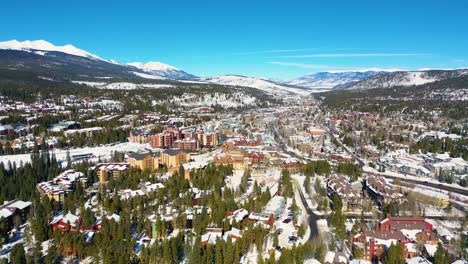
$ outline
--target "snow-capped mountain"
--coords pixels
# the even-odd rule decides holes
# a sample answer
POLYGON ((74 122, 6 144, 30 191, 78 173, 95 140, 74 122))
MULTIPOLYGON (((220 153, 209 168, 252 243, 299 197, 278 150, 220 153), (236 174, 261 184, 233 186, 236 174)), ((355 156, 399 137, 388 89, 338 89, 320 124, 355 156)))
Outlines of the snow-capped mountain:
POLYGON ((50 79, 73 80, 99 78, 105 77, 110 78, 139 79, 163 80, 167 79, 178 80, 183 80, 195 78, 196 77, 172 66, 158 62, 122 64, 115 61, 104 59, 94 54, 71 45, 57 46, 44 40, 24 41, 11 40, 11 41, 0 42, 0 69, 18 70, 30 72, 50 79))
POLYGON ((146 63, 136 62, 131 63, 126 64, 141 70, 150 75, 151 76, 147 76, 136 73, 135 74, 141 77, 146 78, 150 78, 150 80, 152 76, 159 76, 163 78, 172 79, 189 79, 196 78, 196 76, 187 73, 173 66, 159 62, 150 62, 146 63))
POLYGON ((69 44, 62 46, 56 46, 51 43, 44 40, 28 41, 30 40, 22 41, 12 40, 10 41, 0 42, 0 49, 13 50, 21 50, 25 51, 32 52, 39 55, 45 55, 47 51, 53 51, 60 52, 72 55, 77 56, 102 60, 104 60, 96 55, 92 54, 88 52, 75 47, 75 46, 69 44))
POLYGON ((284 95, 289 94, 302 95, 306 95, 311 94, 309 90, 303 88, 286 85, 279 84, 275 82, 269 80, 251 77, 242 76, 238 75, 224 75, 207 78, 200 79, 204 81, 217 84, 235 86, 250 87, 255 88, 274 95, 284 95))
POLYGON ((350 84, 343 87, 345 89, 349 89, 353 90, 360 89, 385 88, 401 86, 416 86, 452 78, 468 75, 468 69, 459 69, 457 70, 437 70, 415 71, 403 71, 386 74, 382 75, 378 75, 367 78, 355 83, 350 84))
POLYGON ((285 83, 291 85, 304 87, 312 89, 316 89, 327 90, 333 89, 343 85, 351 84, 375 75, 384 74, 388 73, 388 71, 376 70, 369 70, 367 71, 354 71, 332 72, 320 72, 306 75, 302 77, 284 82, 285 83))

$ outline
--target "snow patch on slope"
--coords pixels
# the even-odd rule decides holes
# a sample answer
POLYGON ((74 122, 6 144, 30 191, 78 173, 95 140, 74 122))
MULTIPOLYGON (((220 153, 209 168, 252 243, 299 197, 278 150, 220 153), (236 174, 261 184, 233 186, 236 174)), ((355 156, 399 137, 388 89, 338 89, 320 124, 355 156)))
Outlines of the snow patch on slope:
POLYGON ((335 72, 320 72, 307 75, 293 80, 285 81, 286 84, 298 86, 305 87, 312 89, 332 89, 336 87, 341 85, 353 83, 378 74, 382 74, 387 73, 382 71, 337 71, 335 72))
POLYGON ((147 79, 162 80, 168 79, 167 78, 157 75, 143 73, 137 72, 131 72, 137 76, 147 79))
POLYGON ((363 80, 351 85, 346 88, 351 90, 356 89, 389 88, 387 87, 402 86, 416 86, 434 82, 446 79, 451 78, 462 76, 468 74, 468 70, 461 69, 459 70, 452 70, 448 71, 440 70, 422 71, 400 72, 391 73, 391 74, 373 76, 369 78, 363 80))
POLYGON ((165 84, 141 84, 125 82, 114 82, 110 83, 102 82, 78 81, 72 81, 73 83, 80 84, 99 89, 118 90, 125 90, 146 89, 150 89, 169 88, 174 87, 173 85, 165 84))
POLYGON ((278 95, 293 94, 302 95, 306 95, 310 94, 310 91, 304 89, 282 85, 273 82, 268 80, 250 77, 235 75, 223 75, 209 78, 201 79, 211 83, 221 84, 222 85, 239 86, 256 88, 270 94, 278 95))

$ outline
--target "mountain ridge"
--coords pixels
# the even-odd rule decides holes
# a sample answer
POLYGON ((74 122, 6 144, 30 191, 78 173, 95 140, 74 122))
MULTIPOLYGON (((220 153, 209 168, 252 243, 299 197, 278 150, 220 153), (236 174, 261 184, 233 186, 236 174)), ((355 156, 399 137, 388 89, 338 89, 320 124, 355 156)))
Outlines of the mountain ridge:
POLYGON ((306 87, 312 89, 328 89, 330 90, 340 86, 345 85, 356 82, 375 75, 388 73, 388 71, 374 71, 370 70, 368 71, 353 71, 319 72, 305 75, 301 77, 294 79, 283 82, 291 85, 306 87))
POLYGON ((383 75, 378 75, 372 76, 363 80, 340 87, 340 89, 353 90, 364 90, 378 88, 386 88, 397 87, 404 86, 402 87, 418 86, 443 80, 468 75, 468 69, 456 69, 452 70, 429 70, 407 71, 403 71, 395 72, 383 75))

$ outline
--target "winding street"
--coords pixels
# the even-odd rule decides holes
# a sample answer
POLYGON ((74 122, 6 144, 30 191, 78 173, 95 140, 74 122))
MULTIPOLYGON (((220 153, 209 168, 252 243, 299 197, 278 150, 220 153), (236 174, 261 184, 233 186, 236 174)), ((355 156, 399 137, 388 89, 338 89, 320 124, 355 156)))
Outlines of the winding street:
MULTIPOLYGON (((319 235, 318 230, 317 224, 317 220, 321 219, 321 216, 316 215, 313 210, 314 209, 310 208, 306 200, 305 196, 299 183, 297 180, 293 179, 294 184, 295 188, 294 188, 299 194, 303 205, 306 209, 308 214, 308 223, 311 231, 310 240, 312 240, 318 236, 319 235)), ((279 146, 282 151, 298 159, 304 161, 303 157, 298 156, 296 153, 288 151, 284 142, 275 127, 273 130, 278 139, 280 139, 279 146)))
POLYGON ((312 208, 310 208, 308 204, 300 186, 298 182, 294 178, 295 191, 296 189, 299 193, 302 202, 307 211, 308 215, 308 222, 311 232, 310 240, 312 240, 319 235, 318 233, 317 220, 321 219, 322 218, 314 213, 312 208))

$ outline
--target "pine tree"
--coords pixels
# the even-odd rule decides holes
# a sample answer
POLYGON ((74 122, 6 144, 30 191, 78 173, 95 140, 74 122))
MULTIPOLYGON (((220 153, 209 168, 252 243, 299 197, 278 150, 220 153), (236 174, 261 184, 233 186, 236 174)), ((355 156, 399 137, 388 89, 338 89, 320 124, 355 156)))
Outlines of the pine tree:
POLYGON ((304 182, 304 187, 306 191, 310 196, 311 194, 311 190, 310 186, 311 188, 310 176, 308 175, 307 174, 304 182))
POLYGON ((21 243, 17 244, 15 244, 12 249, 10 255, 10 262, 12 263, 25 264, 26 262, 26 256, 23 244, 21 243))
POLYGON ((449 264, 450 262, 450 255, 449 255, 447 250, 444 249, 441 243, 439 243, 435 253, 434 256, 434 264, 449 264))
POLYGON ((274 233, 273 242, 273 246, 276 247, 279 245, 279 236, 278 232, 276 232, 274 233))
POLYGON ((405 259, 403 245, 402 247, 401 243, 397 243, 396 245, 394 244, 391 245, 387 251, 383 262, 385 264, 404 264, 406 263, 405 259))

